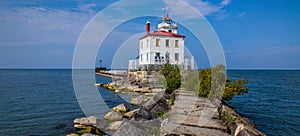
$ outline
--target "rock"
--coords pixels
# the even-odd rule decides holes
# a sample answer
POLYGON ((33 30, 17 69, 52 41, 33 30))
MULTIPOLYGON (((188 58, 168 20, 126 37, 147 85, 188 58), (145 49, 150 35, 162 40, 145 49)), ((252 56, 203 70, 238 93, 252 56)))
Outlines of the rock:
POLYGON ((266 135, 255 128, 251 126, 243 124, 238 123, 238 126, 235 131, 235 135, 238 136, 264 136, 266 135))
POLYGON ((114 131, 118 130, 124 121, 114 121, 116 122, 111 122, 108 127, 107 130, 114 131))
POLYGON ((145 93, 150 93, 151 92, 151 88, 147 87, 145 88, 140 92, 145 93))
POLYGON ((114 136, 150 136, 159 135, 159 133, 161 121, 160 119, 153 119, 155 120, 139 121, 128 121, 124 122, 121 126, 113 135, 114 136))
POLYGON ((220 115, 225 114, 230 117, 232 118, 236 118, 236 120, 235 121, 231 123, 225 122, 228 123, 228 127, 231 133, 231 135, 236 136, 264 136, 265 134, 256 129, 256 125, 249 119, 241 116, 236 113, 234 109, 231 108, 224 103, 220 105, 218 109, 220 115))
POLYGON ((151 120, 154 116, 149 110, 144 107, 141 107, 136 113, 135 115, 134 113, 134 115, 132 119, 132 120, 136 121, 147 120, 151 120))
POLYGON ((141 88, 136 88, 132 91, 137 92, 142 92, 144 90, 141 88))
POLYGON ((120 93, 122 91, 118 90, 113 91, 116 93, 120 93))
POLYGON ((84 134, 80 136, 100 136, 98 135, 88 133, 84 133, 84 134))
POLYGON ((76 134, 77 134, 81 135, 85 133, 89 133, 99 135, 103 136, 101 135, 106 135, 105 132, 104 132, 100 129, 96 128, 98 127, 90 126, 84 126, 82 124, 80 128, 75 128, 77 129, 76 134))
POLYGON ((235 116, 239 115, 235 112, 236 111, 227 106, 223 104, 222 103, 219 107, 218 111, 220 112, 218 113, 224 113, 225 112, 231 115, 235 116))
POLYGON ((146 96, 142 95, 139 96, 135 98, 131 98, 130 102, 129 103, 133 105, 140 105, 144 102, 148 100, 146 96))
POLYGON ((97 87, 99 87, 103 85, 99 83, 98 83, 93 85, 97 87))
POLYGON ((130 110, 129 106, 128 106, 124 104, 121 104, 117 106, 111 109, 113 110, 122 112, 126 112, 130 111, 130 110))
POLYGON ((165 125, 163 123, 160 131, 160 135, 163 136, 198 136, 230 136, 230 135, 222 131, 220 131, 216 129, 205 128, 201 128, 193 126, 189 126, 176 124, 169 124, 165 125))
POLYGON ((72 134, 68 134, 65 136, 80 136, 77 134, 73 133, 72 134))
POLYGON ((120 90, 124 90, 128 87, 124 86, 121 86, 116 89, 120 90))
POLYGON ((112 111, 108 113, 104 116, 104 119, 111 121, 122 120, 122 113, 119 111, 112 111))
POLYGON ((233 136, 258 136, 253 134, 252 133, 247 131, 248 130, 240 130, 242 131, 238 131, 240 132, 233 136))
POLYGON ((146 108, 147 109, 153 113, 162 112, 167 112, 170 108, 170 106, 167 98, 169 98, 169 96, 163 92, 160 92, 155 95, 148 101, 144 105, 146 108))
POLYGON ((157 88, 153 89, 152 87, 151 91, 152 93, 156 93, 164 91, 164 89, 162 88, 157 88))
POLYGON ((78 118, 74 120, 74 128, 79 129, 84 129, 90 126, 95 127, 99 129, 101 129, 105 128, 106 124, 107 124, 106 120, 102 119, 100 119, 94 116, 91 116, 87 118, 78 118))
POLYGON ((103 84, 102 86, 107 89, 113 91, 117 90, 112 86, 109 84, 103 84))
POLYGON ((139 109, 135 109, 135 110, 128 112, 123 115, 123 117, 131 119, 133 116, 139 109))
POLYGON ((143 95, 148 96, 153 96, 157 94, 158 93, 146 93, 143 95))
POLYGON ((144 131, 145 130, 139 129, 129 121, 126 121, 126 122, 122 124, 118 130, 112 135, 115 136, 145 136, 149 135, 144 131))
POLYGON ((136 86, 128 86, 127 89, 132 91, 140 87, 136 86))

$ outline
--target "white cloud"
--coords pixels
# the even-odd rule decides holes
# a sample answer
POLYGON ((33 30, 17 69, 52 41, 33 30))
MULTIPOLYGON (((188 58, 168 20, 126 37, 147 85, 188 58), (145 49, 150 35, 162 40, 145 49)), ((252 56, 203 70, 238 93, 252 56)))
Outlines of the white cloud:
MULTIPOLYGON (((220 3, 216 4, 214 4, 208 1, 200 0, 187 0, 173 1, 165 0, 166 3, 168 3, 168 5, 166 8, 176 15, 180 15, 186 17, 188 18, 186 19, 191 19, 199 16, 195 15, 194 15, 188 10, 191 10, 191 8, 188 8, 187 10, 187 6, 183 6, 181 2, 184 2, 190 5, 200 12, 203 16, 215 16, 217 20, 218 19, 223 19, 228 16, 226 12, 223 8, 231 2, 231 0, 224 0, 220 3)), ((162 9, 165 10, 167 9, 162 9)))
POLYGON ((85 25, 96 12, 91 9, 96 5, 90 4, 86 5, 82 5, 75 9, 68 10, 48 8, 44 7, 21 7, 10 9, 0 9, 0 27, 1 31, 0 36, 0 46, 6 45, 19 45, 17 46, 24 45, 42 45, 48 43, 74 44, 82 29, 85 25))
POLYGON ((205 16, 213 14, 219 11, 220 11, 220 7, 217 6, 212 4, 211 3, 207 1, 197 0, 181 0, 193 6, 198 10, 205 16))
POLYGON ((223 0, 221 3, 222 6, 225 6, 229 4, 230 2, 231 4, 231 0, 223 0))
POLYGON ((238 18, 240 18, 244 17, 247 13, 245 12, 241 12, 243 13, 238 14, 238 18))

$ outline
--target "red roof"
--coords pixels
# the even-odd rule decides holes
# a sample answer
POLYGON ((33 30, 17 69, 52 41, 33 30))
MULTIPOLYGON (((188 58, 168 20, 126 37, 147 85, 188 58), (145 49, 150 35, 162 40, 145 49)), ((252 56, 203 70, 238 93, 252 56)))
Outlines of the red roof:
POLYGON ((141 39, 145 38, 149 36, 163 36, 174 37, 185 38, 185 36, 179 34, 175 34, 170 32, 161 31, 157 31, 153 33, 150 33, 150 34, 140 38, 141 39))

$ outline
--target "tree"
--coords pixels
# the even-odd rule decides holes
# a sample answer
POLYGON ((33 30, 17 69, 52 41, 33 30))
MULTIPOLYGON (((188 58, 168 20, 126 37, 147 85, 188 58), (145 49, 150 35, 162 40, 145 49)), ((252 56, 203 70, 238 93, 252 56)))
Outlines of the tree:
POLYGON ((190 91, 196 91, 198 90, 198 86, 197 86, 199 82, 199 76, 198 71, 190 70, 184 72, 185 77, 183 79, 182 86, 185 90, 190 91))
POLYGON ((234 95, 238 95, 246 93, 248 93, 248 89, 245 85, 248 81, 247 79, 232 81, 234 80, 227 80, 227 76, 225 72, 225 66, 223 65, 218 65, 215 67, 203 69, 199 71, 199 78, 198 91, 198 95, 202 97, 214 98, 226 100, 230 100, 232 99, 234 95))
POLYGON ((161 73, 164 75, 166 83, 166 90, 168 93, 172 93, 174 90, 178 89, 181 85, 181 77, 179 67, 176 65, 174 66, 168 63, 167 63, 162 66, 161 73))
POLYGON ((231 80, 227 80, 226 82, 226 86, 223 97, 224 100, 231 100, 234 95, 238 95, 246 93, 248 93, 248 87, 245 86, 246 83, 248 83, 248 79, 244 79, 242 80, 237 80, 235 81, 231 80))

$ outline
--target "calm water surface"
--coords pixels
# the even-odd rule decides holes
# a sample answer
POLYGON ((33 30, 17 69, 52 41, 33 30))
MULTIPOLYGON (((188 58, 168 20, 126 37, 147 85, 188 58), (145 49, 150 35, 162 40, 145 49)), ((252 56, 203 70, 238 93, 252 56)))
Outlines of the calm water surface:
MULTIPOLYGON (((75 94, 73 90, 72 75, 72 70, 0 70, 0 131, 0 135, 63 135, 74 132, 73 125, 73 119, 84 116, 77 102, 75 94)), ((232 70, 227 72, 231 79, 244 78, 249 78, 249 93, 243 96, 238 96, 228 103, 236 108, 238 112, 254 121, 259 129, 269 135, 300 135, 300 71, 248 71, 244 70, 240 71, 232 70)), ((108 106, 112 107, 124 102, 133 96, 121 94, 121 96, 101 88, 100 92, 108 106)), ((105 77, 96 76, 97 82, 108 82, 111 80, 105 77)), ((103 115, 107 111, 102 111, 103 115)))

